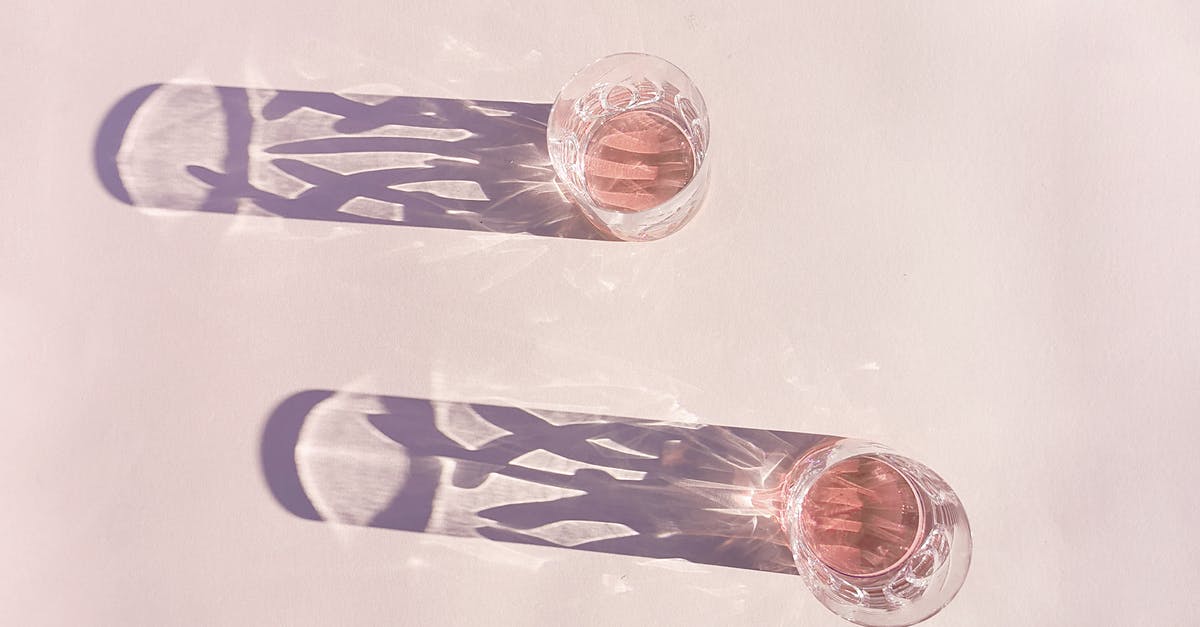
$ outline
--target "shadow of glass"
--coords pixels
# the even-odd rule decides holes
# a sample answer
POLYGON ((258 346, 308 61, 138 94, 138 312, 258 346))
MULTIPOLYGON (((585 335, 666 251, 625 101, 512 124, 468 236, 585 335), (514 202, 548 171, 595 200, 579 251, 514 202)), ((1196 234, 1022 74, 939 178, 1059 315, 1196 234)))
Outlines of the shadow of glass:
POLYGON ((340 94, 177 84, 147 85, 126 95, 109 111, 98 132, 94 156, 98 177, 111 195, 128 204, 141 207, 371 224, 401 225, 607 240, 558 189, 548 155, 545 133, 550 104, 340 94))
POLYGON ((703 564, 795 574, 793 558, 774 514, 785 475, 801 457, 831 441, 827 436, 685 423, 656 422, 605 416, 315 390, 295 394, 276 407, 264 430, 261 452, 265 478, 279 504, 302 518, 371 527, 578 549, 652 558, 677 558, 703 564))

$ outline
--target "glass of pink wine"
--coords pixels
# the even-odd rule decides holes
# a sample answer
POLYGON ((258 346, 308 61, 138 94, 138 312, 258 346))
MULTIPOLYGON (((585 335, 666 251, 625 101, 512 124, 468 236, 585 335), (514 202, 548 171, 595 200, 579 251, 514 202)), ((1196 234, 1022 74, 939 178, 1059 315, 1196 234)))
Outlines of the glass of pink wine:
POLYGON ((615 238, 630 241, 655 240, 675 232, 690 220, 702 202, 707 182, 706 156, 709 146, 708 112, 699 90, 682 70, 661 58, 639 53, 623 53, 601 58, 578 72, 561 90, 550 113, 547 131, 549 155, 561 186, 596 227, 615 238))

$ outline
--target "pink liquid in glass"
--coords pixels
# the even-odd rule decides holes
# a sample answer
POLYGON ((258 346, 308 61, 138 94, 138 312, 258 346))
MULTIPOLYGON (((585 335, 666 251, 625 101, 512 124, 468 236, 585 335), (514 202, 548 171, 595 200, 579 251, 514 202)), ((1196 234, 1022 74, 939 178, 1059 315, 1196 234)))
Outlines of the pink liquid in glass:
POLYGON ((691 145, 681 130, 667 118, 652 112, 636 110, 615 115, 596 130, 586 149, 584 163, 584 178, 587 191, 598 205, 612 210, 629 213, 644 211, 666 202, 686 186, 694 174, 695 160, 691 145))
POLYGON ((913 553, 923 522, 923 514, 913 487, 901 473, 883 461, 869 456, 858 456, 836 463, 819 476, 808 491, 801 507, 802 526, 804 541, 821 561, 831 568, 849 576, 862 577, 878 575, 892 568, 913 553))

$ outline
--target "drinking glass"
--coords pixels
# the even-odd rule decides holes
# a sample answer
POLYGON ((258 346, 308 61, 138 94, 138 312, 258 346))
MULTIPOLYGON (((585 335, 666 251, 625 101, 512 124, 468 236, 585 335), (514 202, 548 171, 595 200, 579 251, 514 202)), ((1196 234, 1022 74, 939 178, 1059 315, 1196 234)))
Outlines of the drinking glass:
POLYGON ((961 502, 944 480, 925 466, 874 443, 845 439, 806 455, 793 468, 788 479, 782 483, 781 506, 777 509, 798 570, 816 597, 831 610, 850 621, 872 627, 905 627, 921 621, 940 611, 959 591, 969 568, 972 546, 969 525, 961 502))
POLYGON ((682 70, 661 58, 639 53, 623 53, 601 58, 578 72, 561 90, 551 110, 547 132, 549 154, 560 184, 595 226, 617 238, 630 241, 654 240, 671 234, 687 223, 699 208, 707 185, 706 157, 709 145, 708 111, 699 90, 682 70))

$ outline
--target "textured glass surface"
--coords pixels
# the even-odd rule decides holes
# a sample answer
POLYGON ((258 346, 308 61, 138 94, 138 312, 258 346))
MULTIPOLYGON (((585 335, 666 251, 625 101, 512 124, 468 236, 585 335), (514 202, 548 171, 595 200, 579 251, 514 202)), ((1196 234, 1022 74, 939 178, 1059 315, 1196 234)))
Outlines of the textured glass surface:
POLYGON ((922 513, 917 496, 908 480, 898 470, 877 458, 860 456, 837 463, 820 475, 809 490, 801 507, 802 529, 805 541, 822 561, 842 573, 854 576, 868 576, 878 574, 892 568, 913 550, 922 524, 922 513))
POLYGON ((694 175, 695 159, 686 136, 673 122, 658 114, 636 110, 617 115, 597 129, 586 151, 584 170, 585 187, 598 206, 622 212, 641 212, 668 201, 683 189, 694 175))
POLYGON ((780 514, 799 572, 818 599, 831 610, 854 623, 875 627, 905 627, 934 615, 956 596, 970 566, 972 545, 969 525, 960 501, 943 479, 921 464, 876 444, 852 440, 841 440, 798 461, 785 485, 780 514))
POLYGON ((706 188, 705 157, 709 146, 708 112, 700 93, 684 72, 663 59, 643 54, 625 53, 602 58, 580 71, 562 88, 551 111, 546 130, 551 162, 563 190, 579 205, 584 215, 604 232, 623 240, 654 240, 680 229, 698 210, 706 188))

